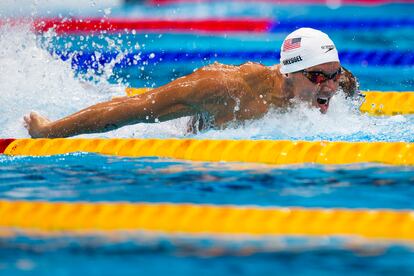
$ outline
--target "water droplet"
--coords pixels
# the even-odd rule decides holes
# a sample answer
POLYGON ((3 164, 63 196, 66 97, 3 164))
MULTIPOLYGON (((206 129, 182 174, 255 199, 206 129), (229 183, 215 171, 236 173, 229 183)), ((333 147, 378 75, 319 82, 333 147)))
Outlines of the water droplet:
POLYGON ((106 15, 110 15, 111 13, 111 8, 105 8, 104 11, 105 16, 106 15))

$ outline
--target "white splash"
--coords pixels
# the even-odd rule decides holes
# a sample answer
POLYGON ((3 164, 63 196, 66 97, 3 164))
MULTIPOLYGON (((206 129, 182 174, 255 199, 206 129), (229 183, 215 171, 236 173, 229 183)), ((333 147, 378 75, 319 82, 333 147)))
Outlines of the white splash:
POLYGON ((121 6, 123 4, 122 0, 72 0, 68 1, 54 0, 0 0, 0 16, 33 16, 37 15, 48 16, 52 14, 56 15, 59 13, 76 15, 87 14, 105 14, 108 9, 121 6))
POLYGON ((0 137, 28 137, 22 123, 23 116, 31 111, 38 111, 52 119, 56 119, 96 102, 109 98, 108 94, 86 88, 75 76, 69 62, 64 62, 53 56, 46 50, 39 46, 38 38, 30 30, 29 26, 23 25, 15 26, 5 25, 0 28, 0 108, 2 112, 0 119, 0 137))
POLYGON ((411 141, 414 129, 410 116, 374 117, 359 112, 358 108, 341 94, 338 94, 333 97, 330 103, 330 107, 327 114, 322 114, 315 108, 310 108, 304 104, 300 104, 288 112, 271 111, 260 120, 247 122, 244 126, 235 127, 224 130, 212 130, 198 136, 203 138, 222 139, 271 139, 304 140, 337 140, 354 141, 365 140, 372 141, 376 140, 391 141, 411 141))

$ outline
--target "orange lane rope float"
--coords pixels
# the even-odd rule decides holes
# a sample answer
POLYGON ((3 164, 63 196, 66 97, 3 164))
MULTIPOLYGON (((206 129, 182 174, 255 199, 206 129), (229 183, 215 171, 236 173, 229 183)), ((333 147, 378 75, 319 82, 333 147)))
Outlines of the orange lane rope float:
POLYGON ((88 139, 61 138, 57 139, 10 139, 0 140, 0 147, 4 148, 3 153, 7 155, 19 155, 38 156, 62 154, 76 152, 86 152, 129 157, 154 157, 180 159, 184 160, 214 162, 220 161, 237 162, 246 162, 272 164, 294 164, 303 163, 336 164, 364 163, 371 162, 399 165, 414 165, 414 144, 402 142, 337 142, 317 141, 313 142, 305 141, 253 140, 207 140, 185 139, 88 139))
MULTIPOLYGON (((410 114, 414 114, 414 92, 410 91, 400 92, 395 92, 389 91, 385 92, 379 91, 365 91, 361 93, 364 95, 364 100, 360 107, 360 111, 372 115, 389 115, 410 114)), ((127 96, 132 96, 142 94, 152 89, 149 88, 126 88, 125 93, 126 91, 127 96)))
POLYGON ((231 234, 254 235, 269 235, 284 236, 291 235, 314 236, 355 236, 370 239, 377 239, 414 242, 414 212, 410 211, 351 209, 293 208, 265 208, 250 206, 230 206, 160 203, 162 204, 134 203, 80 203, 24 201, 12 201, 0 200, 0 228, 4 230, 39 231, 45 231, 51 234, 70 231, 81 232, 108 231, 150 231, 171 234, 202 234, 225 235, 231 234))

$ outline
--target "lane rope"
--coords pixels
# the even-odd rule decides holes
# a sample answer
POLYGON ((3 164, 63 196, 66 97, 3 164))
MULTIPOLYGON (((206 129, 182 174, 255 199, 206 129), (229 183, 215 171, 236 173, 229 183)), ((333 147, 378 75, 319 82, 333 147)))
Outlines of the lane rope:
POLYGON ((44 156, 77 152, 85 152, 128 157, 151 157, 170 158, 184 160, 211 162, 243 162, 273 164, 293 164, 306 163, 329 164, 374 163, 380 163, 410 166, 414 165, 414 144, 401 142, 335 142, 317 141, 313 142, 303 141, 263 140, 207 140, 185 139, 94 139, 72 138, 60 138, 58 139, 16 139, 10 143, 4 151, 5 155, 44 156))
POLYGON ((297 26, 304 26, 326 30, 335 30, 354 29, 367 30, 389 28, 409 28, 414 26, 414 19, 410 18, 386 19, 387 18, 371 19, 355 19, 349 18, 345 20, 338 19, 320 20, 308 19, 289 21, 280 21, 268 19, 246 18, 236 18, 184 19, 165 20, 159 19, 135 19, 113 18, 108 19, 100 18, 72 18, 64 19, 44 18, 46 19, 36 19, 33 25, 36 32, 46 32, 52 29, 58 34, 95 33, 104 32, 131 32, 132 30, 144 32, 209 32, 213 33, 230 32, 258 32, 262 33, 289 32, 297 28, 297 26))
POLYGON ((197 19, 168 19, 148 18, 144 19, 124 18, 80 18, 73 17, 69 18, 40 18, 36 19, 32 22, 24 19, 16 20, 0 21, 0 25, 31 24, 35 32, 43 33, 53 30, 57 35, 84 34, 115 33, 121 33, 130 34, 134 32, 146 33, 151 32, 173 33, 177 32, 192 33, 238 33, 242 32, 269 33, 290 32, 300 26, 305 26, 323 30, 325 31, 354 29, 361 30, 378 30, 386 28, 410 28, 414 27, 414 19, 410 18, 401 18, 389 19, 385 18, 367 19, 323 19, 321 20, 309 19, 282 21, 274 20, 265 18, 261 19, 253 18, 219 18, 197 19))
POLYGON ((91 232, 102 231, 151 231, 172 234, 214 234, 270 235, 283 236, 293 235, 320 236, 356 236, 371 239, 379 239, 414 242, 414 215, 413 211, 353 209, 287 208, 242 206, 193 204, 147 203, 107 203, 23 201, 14 201, 0 200, 0 228, 5 229, 44 231, 55 233, 71 231, 91 232))
MULTIPOLYGON (((201 65, 206 65, 214 61, 227 63, 236 61, 241 62, 250 61, 273 64, 279 63, 280 54, 279 51, 184 51, 136 51, 128 53, 110 52, 103 52, 99 53, 86 51, 78 52, 56 50, 53 54, 59 57, 64 61, 70 60, 73 68, 82 70, 91 69, 99 69, 104 65, 116 60, 115 68, 131 68, 141 66, 183 62, 197 62, 201 65)), ((414 65, 414 51, 402 51, 380 50, 364 51, 356 50, 354 51, 341 51, 339 54, 340 59, 343 64, 359 65, 364 66, 400 66, 409 67, 414 65)))

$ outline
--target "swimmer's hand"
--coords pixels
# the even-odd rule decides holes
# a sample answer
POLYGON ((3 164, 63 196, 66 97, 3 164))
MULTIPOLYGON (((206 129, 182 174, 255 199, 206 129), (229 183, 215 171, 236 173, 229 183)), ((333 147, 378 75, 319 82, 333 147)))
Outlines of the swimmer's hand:
POLYGON ((28 130, 29 134, 32 138, 43 138, 48 136, 47 132, 48 130, 48 125, 49 125, 51 121, 44 117, 34 112, 32 112, 28 115, 24 116, 24 125, 27 130, 28 130))

